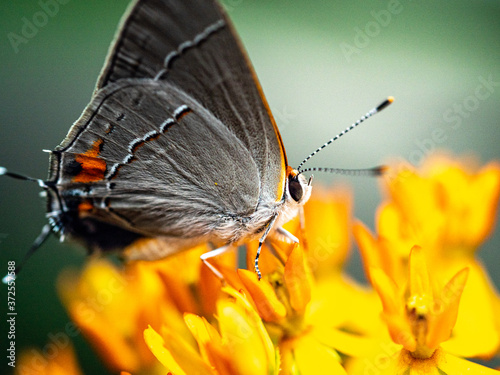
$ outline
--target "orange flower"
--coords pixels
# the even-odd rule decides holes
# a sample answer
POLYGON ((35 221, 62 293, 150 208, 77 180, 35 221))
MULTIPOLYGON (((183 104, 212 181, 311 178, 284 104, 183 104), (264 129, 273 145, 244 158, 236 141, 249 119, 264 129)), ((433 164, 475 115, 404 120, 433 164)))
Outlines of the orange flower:
POLYGON ((500 194, 500 164, 493 162, 478 170, 444 156, 434 156, 427 159, 418 172, 411 168, 399 169, 399 173, 388 176, 385 181, 389 198, 381 210, 380 216, 388 215, 387 221, 379 224, 379 234, 390 239, 395 236, 436 248, 437 255, 450 257, 461 256, 460 252, 474 252, 491 232, 494 226, 496 210, 500 194))
MULTIPOLYGON (((240 269, 235 273, 234 268, 220 267, 216 259, 210 261, 217 267, 227 283, 247 296, 250 302, 263 321, 273 341, 277 343, 282 360, 281 367, 282 374, 290 374, 299 371, 303 373, 345 373, 340 364, 340 358, 335 349, 339 348, 348 353, 361 351, 359 343, 352 343, 352 337, 344 331, 359 332, 366 327, 365 322, 377 320, 376 314, 369 314, 360 307, 378 303, 371 292, 365 290, 347 277, 341 270, 349 249, 350 203, 350 194, 345 190, 329 191, 317 189, 304 208, 307 224, 304 234, 300 232, 299 217, 284 227, 298 237, 301 245, 288 244, 274 239, 269 243, 265 243, 259 262, 263 277, 260 281, 253 271, 240 269)), ((258 244, 256 240, 247 246, 247 255, 249 270, 252 266, 258 244)))
POLYGON ((346 374, 340 363, 340 357, 336 351, 335 335, 336 325, 335 316, 330 316, 328 320, 323 319, 311 309, 313 305, 312 300, 326 298, 333 306, 334 300, 333 296, 320 296, 314 295, 314 282, 305 260, 303 250, 300 246, 296 246, 281 269, 266 275, 259 281, 254 272, 242 269, 238 270, 238 275, 256 310, 265 322, 272 339, 277 343, 281 356, 281 374, 292 374, 296 372, 303 374, 316 374, 321 373, 346 374))
POLYGON ((78 366, 73 347, 69 344, 59 347, 54 346, 54 353, 50 352, 50 359, 39 351, 34 349, 23 351, 20 356, 19 361, 15 368, 15 375, 81 375, 83 374, 78 366))
POLYGON ((370 278, 369 267, 380 267, 393 279, 401 282, 405 279, 404 268, 407 261, 407 254, 403 251, 417 244, 427 249, 426 254, 431 273, 442 283, 451 278, 455 271, 465 267, 469 268, 469 281, 462 296, 462 306, 454 332, 454 337, 444 344, 450 351, 463 356, 491 357, 500 348, 500 335, 497 305, 499 298, 480 261, 474 257, 479 245, 492 230, 500 191, 500 166, 493 162, 474 173, 456 161, 443 157, 433 157, 426 161, 419 172, 410 168, 401 169, 387 179, 388 198, 379 210, 377 224, 379 235, 375 237, 359 223, 354 226, 354 233, 362 251, 365 268, 370 278), (478 311, 477 306, 483 306, 478 311))
MULTIPOLYGON (((209 249, 204 246, 155 262, 133 262, 120 268, 106 261, 91 261, 80 275, 68 271, 60 277, 58 287, 69 314, 111 370, 124 374, 196 374, 219 375, 260 374, 266 375, 371 373, 384 374, 480 374, 499 373, 454 356, 491 356, 499 347, 500 301, 475 255, 478 245, 491 230, 494 209, 485 205, 471 212, 479 204, 470 198, 470 194, 484 194, 490 205, 496 205, 498 197, 498 168, 493 164, 476 174, 465 172, 454 163, 440 160, 419 172, 413 171, 401 173, 388 182, 390 195, 379 212, 378 235, 374 235, 360 223, 354 224, 354 234, 360 247, 368 278, 376 291, 360 286, 342 270, 350 249, 351 197, 345 190, 330 192, 318 189, 304 208, 305 230, 301 232, 298 218, 286 224, 286 229, 299 238, 300 244, 286 243, 278 232, 264 245, 260 263, 263 277, 260 281, 252 270, 257 241, 246 244, 249 270, 236 270, 236 255, 233 251, 209 260, 224 278, 219 280, 198 258, 209 249), (473 229, 470 234, 458 228, 460 221, 473 229), (409 258, 406 251, 416 244, 425 244, 425 251, 415 246, 409 258), (448 181, 459 188, 452 192, 448 181)), ((136 246, 161 246, 161 240, 145 240, 136 246)), ((48 367, 41 374, 58 373, 60 361, 48 367)), ((70 373, 79 373, 76 365, 68 359, 70 373)))
POLYGON ((219 299, 217 303, 218 330, 204 318, 193 314, 184 314, 184 321, 195 339, 196 345, 191 344, 181 336, 176 334, 166 327, 162 327, 160 334, 151 327, 145 330, 144 335, 145 340, 152 352, 165 367, 177 375, 203 374, 210 375, 231 375, 235 374, 244 375, 269 375, 278 374, 279 368, 279 358, 259 316, 244 296, 230 288, 222 288, 228 297, 219 299))
POLYGON ((155 372, 154 367, 159 365, 143 341, 143 332, 149 325, 158 328, 167 322, 170 329, 180 335, 190 335, 182 319, 183 313, 188 312, 211 315, 214 308, 220 282, 200 261, 199 256, 208 250, 204 245, 198 248, 158 262, 131 262, 122 271, 106 260, 94 260, 89 263, 80 276, 69 270, 61 275, 58 284, 61 297, 72 319, 112 371, 124 370, 134 373, 146 370, 155 372))
POLYGON ((385 346, 385 352, 379 352, 371 358, 353 361, 349 364, 348 371, 353 374, 365 373, 376 368, 379 374, 395 375, 412 374, 462 374, 466 372, 470 374, 495 374, 497 371, 460 359, 448 353, 441 347, 441 343, 449 339, 457 317, 460 299, 467 279, 468 269, 462 269, 441 289, 436 288, 428 271, 423 251, 417 246, 412 249, 409 260, 408 282, 406 288, 396 282, 379 269, 372 269, 371 274, 372 282, 383 303, 383 310, 382 317, 388 328, 391 337, 396 346, 385 346))
POLYGON ((333 272, 341 273, 350 251, 350 230, 352 219, 352 193, 346 188, 327 189, 320 186, 315 186, 312 195, 304 207, 304 216, 303 231, 300 227, 300 218, 298 217, 283 226, 297 235, 305 252, 309 267, 316 277, 330 277, 333 272))

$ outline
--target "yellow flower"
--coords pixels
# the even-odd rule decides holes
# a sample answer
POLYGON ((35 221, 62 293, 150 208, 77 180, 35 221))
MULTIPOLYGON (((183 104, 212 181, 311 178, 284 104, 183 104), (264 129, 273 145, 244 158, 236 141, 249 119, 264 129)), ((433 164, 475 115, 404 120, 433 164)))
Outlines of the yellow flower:
POLYGON ((83 374, 78 366, 73 347, 69 344, 65 344, 67 345, 55 346, 51 350, 50 355, 45 355, 41 351, 34 349, 28 350, 24 350, 21 354, 15 368, 15 375, 81 375, 83 374))
MULTIPOLYGON (((279 367, 270 358, 281 358, 281 374, 344 373, 336 348, 341 348, 344 353, 360 352, 359 344, 346 331, 360 331, 364 324, 355 322, 355 317, 365 321, 376 320, 376 313, 368 314, 360 308, 376 303, 371 292, 364 290, 342 274, 342 265, 347 256, 349 240, 350 199, 346 192, 336 193, 319 192, 320 198, 313 198, 305 208, 305 216, 310 218, 310 232, 298 233, 298 221, 288 224, 287 228, 293 231, 309 247, 307 252, 300 246, 274 241, 263 249, 260 266, 265 278, 258 280, 254 272, 221 265, 216 258, 209 261, 223 274, 226 284, 233 286, 224 290, 244 307, 247 315, 252 317, 252 325, 241 319, 242 314, 225 299, 217 301, 217 324, 219 331, 204 318, 189 313, 184 318, 197 342, 197 346, 164 327, 160 330, 148 329, 145 334, 148 344, 159 360, 173 373, 207 372, 214 368, 218 373, 238 374, 249 368, 249 359, 256 367, 250 373, 270 372, 279 367), (260 350, 257 343, 242 347, 236 351, 245 354, 240 357, 234 353, 234 341, 227 347, 228 337, 234 335, 223 327, 232 327, 235 321, 240 327, 246 327, 243 331, 260 340, 275 343, 276 349, 260 350), (180 354, 187 353, 196 360, 188 361, 180 354), (314 267, 318 281, 317 285, 309 266, 314 267)), ((257 244, 256 241, 247 246, 249 263, 253 264, 257 244)))
MULTIPOLYGON (((327 321, 327 325, 323 326, 324 320, 314 319, 314 311, 311 311, 311 303, 314 293, 314 284, 306 262, 304 258, 304 250, 299 246, 295 246, 284 265, 267 274, 259 281, 254 272, 242 269, 238 270, 240 280, 259 314, 265 322, 273 340, 280 349, 282 361, 282 374, 289 374, 300 373, 304 374, 322 373, 341 374, 345 373, 340 364, 340 358, 331 342, 322 342, 318 337, 317 333, 322 331, 331 331, 335 329, 334 317, 327 321)), ((332 295, 329 302, 333 303, 332 295)))
POLYGON ((463 294, 461 307, 453 338, 444 344, 448 350, 463 356, 489 358, 500 349, 500 326, 498 322, 498 306, 499 297, 480 261, 474 257, 478 247, 492 230, 500 192, 500 166, 496 163, 491 163, 474 173, 471 168, 448 158, 435 156, 428 159, 419 171, 409 168, 395 168, 398 172, 389 176, 386 181, 388 197, 379 209, 377 221, 377 238, 372 235, 359 224, 355 224, 354 233, 362 251, 366 272, 370 266, 380 267, 396 281, 405 280, 404 267, 407 261, 405 250, 417 244, 427 249, 426 254, 431 273, 443 283, 450 278, 456 270, 466 267, 470 269, 468 282, 463 294))
POLYGON ((177 375, 189 375, 193 374, 208 375, 271 375, 278 374, 279 368, 279 358, 259 316, 243 295, 230 288, 223 288, 224 292, 228 294, 229 298, 220 298, 217 303, 218 330, 204 318, 193 314, 185 314, 184 319, 186 324, 196 341, 196 347, 188 342, 182 337, 163 327, 160 334, 151 327, 145 330, 144 335, 145 340, 151 350, 158 359, 168 370, 177 375))
MULTIPOLYGON (((260 266, 263 276, 259 281, 254 271, 220 267, 216 260, 212 260, 228 284, 245 294, 265 324, 271 338, 279 349, 282 374, 309 373, 344 373, 336 348, 347 354, 360 352, 364 349, 351 333, 362 334, 370 322, 378 321, 376 310, 366 307, 379 306, 376 295, 358 285, 343 273, 342 268, 349 249, 350 195, 345 190, 330 192, 318 189, 304 208, 307 221, 306 232, 300 233, 299 218, 287 224, 286 228, 300 239, 300 245, 287 244, 276 240, 264 245, 260 260, 260 266)), ((248 264, 251 269, 258 244, 254 241, 247 245, 248 264)))
POLYGON ((441 343, 449 339, 457 318, 459 301, 468 275, 468 269, 460 270, 446 285, 440 293, 433 290, 422 250, 418 247, 414 247, 410 255, 409 270, 408 291, 401 291, 393 280, 388 277, 382 270, 376 269, 372 271, 372 282, 383 303, 383 320, 387 325, 393 341, 401 345, 417 359, 429 359, 441 343), (407 294, 406 303, 401 297, 407 294))
POLYGON ((491 369, 463 360, 448 353, 441 348, 441 343, 450 338, 457 317, 460 299, 468 276, 468 269, 462 269, 441 289, 437 288, 430 277, 422 249, 416 245, 410 253, 407 287, 403 287, 388 276, 381 269, 372 269, 371 278, 374 287, 382 300, 383 307, 382 318, 386 324, 391 337, 396 346, 385 346, 385 351, 369 359, 352 361, 348 368, 350 373, 357 374, 376 371, 377 374, 397 375, 410 374, 494 374, 499 372, 491 369))
MULTIPOLYGON (((360 285, 344 272, 344 266, 349 256, 352 219, 352 200, 351 193, 345 188, 327 189, 316 185, 311 197, 304 207, 305 230, 301 230, 298 217, 286 224, 285 228, 298 237, 308 271, 313 275, 312 292, 315 297, 311 299, 312 311, 330 325, 340 327, 343 331, 362 333, 378 329, 375 324, 377 316, 371 312, 376 310, 380 304, 375 293, 367 288, 360 285), (342 308, 338 308, 341 303, 342 308)), ((263 274, 271 274, 277 271, 279 281, 279 274, 283 274, 283 266, 295 246, 276 242, 272 242, 272 247, 265 244, 261 254, 263 274)), ((247 259, 248 269, 251 270, 256 250, 258 245, 256 241, 247 245, 247 259)))
POLYGON ((335 272, 340 274, 350 252, 350 230, 352 219, 352 193, 346 188, 327 189, 320 186, 315 186, 312 195, 304 207, 304 220, 302 229, 299 216, 284 225, 284 228, 297 235, 305 252, 309 267, 316 277, 329 277, 335 272))
MULTIPOLYGON (((400 172, 387 177, 385 186, 389 196, 379 209, 377 224, 379 237, 385 241, 392 251, 400 251, 417 243, 428 249, 433 258, 430 263, 440 267, 442 263, 449 265, 451 261, 458 265, 473 261, 475 253, 493 229, 500 193, 500 164, 492 162, 476 171, 469 165, 441 156, 435 156, 428 159, 418 171, 411 168, 394 168, 400 172)), ((404 250, 400 255, 406 257, 404 250)), ((450 276, 444 275, 444 279, 450 276)))
MULTIPOLYGON (((242 285, 241 289, 249 296, 255 309, 266 324, 267 329, 281 356, 281 374, 318 374, 322 373, 335 374, 345 374, 337 349, 347 347, 351 350, 355 350, 350 345, 348 334, 339 330, 345 322, 345 311, 338 308, 341 303, 336 292, 344 286, 332 279, 327 279, 319 290, 315 288, 315 283, 305 260, 305 255, 301 246, 296 245, 283 266, 279 267, 259 280, 253 271, 242 269, 238 270, 239 281, 242 285)), ((227 280, 234 280, 230 275, 227 280)), ((227 271, 222 274, 227 276, 227 271)))
POLYGON ((427 246, 436 247, 437 255, 450 257, 461 256, 465 253, 473 253, 491 232, 494 226, 496 210, 500 194, 500 164, 493 162, 476 171, 473 167, 444 156, 434 156, 427 159, 418 172, 411 167, 397 168, 398 173, 390 175, 385 179, 389 198, 379 214, 387 221, 378 225, 380 234, 389 238, 396 236, 427 246))
POLYGON ((72 271, 68 270, 60 276, 58 283, 59 292, 70 316, 96 351, 103 359, 108 368, 113 371, 125 370, 135 374, 140 372, 155 373, 158 363, 143 340, 143 331, 149 326, 160 327, 167 321, 171 331, 179 335, 190 335, 181 316, 186 312, 212 314, 219 291, 220 281, 200 262, 199 255, 207 251, 205 245, 171 258, 156 262, 133 262, 120 269, 105 260, 94 260, 89 263, 80 275, 72 271), (177 272, 182 267, 183 273, 177 272), (194 295, 193 290, 199 292, 194 295))
MULTIPOLYGON (((260 264, 263 277, 260 281, 252 270, 258 240, 246 244, 248 269, 236 269, 236 251, 208 260, 224 277, 220 280, 200 260, 200 255, 209 249, 205 245, 156 262, 134 262, 118 267, 107 261, 93 259, 81 273, 68 271, 61 276, 58 284, 60 295, 71 317, 111 371, 125 375, 166 374, 181 375, 201 374, 216 375, 263 374, 270 375, 351 374, 480 374, 499 373, 455 356, 491 356, 499 346, 500 301, 475 255, 476 249, 492 228, 494 207, 498 199, 498 167, 493 164, 477 173, 464 172, 458 164, 440 159, 437 165, 431 163, 421 171, 404 171, 388 182, 389 195, 378 215, 378 235, 374 235, 360 223, 354 224, 354 235, 360 247, 367 275, 374 289, 361 286, 345 274, 344 267, 350 248, 351 214, 351 195, 345 190, 329 191, 317 189, 304 209, 305 228, 302 232, 298 217, 285 225, 286 229, 299 238, 300 245, 283 242, 279 234, 271 235, 263 248, 260 264), (472 213, 477 204, 469 196, 474 193, 485 196, 488 202, 472 213), (461 222, 473 228, 470 233, 458 227, 461 222), (416 244, 425 246, 414 248, 409 258, 408 251, 416 244), (452 192, 449 181, 459 188, 452 192)), ((162 245, 161 240, 143 240, 127 250, 131 252, 162 245)), ((69 373, 79 373, 74 360, 69 355, 69 373)), ((58 367, 50 365, 41 374, 58 374, 58 367)))

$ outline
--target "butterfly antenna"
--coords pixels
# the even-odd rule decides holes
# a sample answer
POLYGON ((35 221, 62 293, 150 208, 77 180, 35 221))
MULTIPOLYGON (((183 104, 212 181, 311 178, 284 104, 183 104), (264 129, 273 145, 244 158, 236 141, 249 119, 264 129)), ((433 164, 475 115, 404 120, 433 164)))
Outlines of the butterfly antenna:
MULTIPOLYGON (((357 121, 348 127, 340 133, 328 141, 308 156, 301 162, 297 168, 297 170, 300 173, 307 171, 305 170, 301 170, 301 168, 306 162, 323 149, 325 148, 345 134, 359 125, 366 120, 382 110, 392 103, 395 99, 391 96, 379 105, 368 112, 357 121)), ((324 170, 330 168, 320 168, 324 170)), ((332 173, 338 173, 337 171, 332 173)), ((343 171, 348 171, 347 169, 343 171)))
POLYGON ((315 171, 322 172, 338 174, 350 176, 370 176, 375 177, 383 175, 389 168, 386 166, 378 166, 373 168, 361 169, 350 169, 332 168, 314 167, 305 169, 300 172, 301 174, 305 172, 315 171))
POLYGON ((2 278, 2 282, 7 285, 11 280, 15 280, 16 277, 19 273, 25 264, 31 257, 42 245, 47 239, 52 232, 50 224, 46 224, 42 229, 41 233, 39 235, 35 240, 28 251, 25 255, 20 264, 15 267, 14 275, 9 274, 2 278))
POLYGON ((43 188, 47 187, 47 183, 41 179, 34 178, 16 173, 12 172, 9 172, 6 168, 2 167, 0 167, 0 176, 4 175, 12 178, 21 180, 37 182, 39 186, 43 188))
MULTIPOLYGON (((28 251, 25 255, 21 262, 16 268, 14 272, 14 275, 10 274, 6 275, 2 280, 3 284, 8 284, 10 281, 15 279, 15 275, 17 275, 24 265, 28 260, 45 241, 51 233, 51 227, 48 223, 42 229, 41 233, 35 240, 28 251)), ((44 188, 48 187, 47 183, 41 179, 34 178, 16 173, 8 171, 5 167, 0 167, 0 176, 7 176, 16 179, 35 182, 41 187, 44 188)))

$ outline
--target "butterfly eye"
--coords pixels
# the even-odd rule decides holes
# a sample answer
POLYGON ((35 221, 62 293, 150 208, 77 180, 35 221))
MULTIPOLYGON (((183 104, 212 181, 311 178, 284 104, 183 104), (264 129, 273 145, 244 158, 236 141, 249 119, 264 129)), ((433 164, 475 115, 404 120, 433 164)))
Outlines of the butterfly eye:
POLYGON ((296 202, 299 202, 302 198, 304 194, 304 189, 297 176, 290 176, 288 182, 289 182, 288 187, 290 195, 296 202))

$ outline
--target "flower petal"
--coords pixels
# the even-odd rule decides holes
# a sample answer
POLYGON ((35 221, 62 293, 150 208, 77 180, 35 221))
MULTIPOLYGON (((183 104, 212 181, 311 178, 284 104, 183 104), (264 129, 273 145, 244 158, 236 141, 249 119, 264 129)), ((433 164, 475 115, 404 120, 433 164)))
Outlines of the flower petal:
POLYGON ((300 313, 304 312, 306 307, 311 299, 311 280, 308 274, 304 260, 303 251, 302 247, 296 246, 290 255, 285 265, 284 277, 284 281, 289 293, 289 297, 291 306, 294 310, 300 313))
POLYGON ((358 221, 353 226, 353 230, 354 236, 358 244, 359 249, 362 257, 365 273, 371 282, 371 277, 370 272, 371 268, 376 268, 383 269, 384 265, 381 260, 380 255, 378 244, 372 233, 370 231, 364 224, 358 221))
POLYGON ((331 329, 327 330, 322 327, 318 327, 318 329, 313 330, 311 334, 313 337, 323 344, 335 349, 339 352, 346 355, 360 357, 365 356, 373 351, 373 349, 379 341, 379 339, 370 338, 335 329, 331 329))
MULTIPOLYGON (((252 321, 255 331, 262 341, 262 345, 265 350, 267 358, 269 359, 269 363, 273 364, 273 360, 276 360, 277 356, 273 343, 270 338, 268 333, 261 318, 255 310, 253 306, 248 300, 246 296, 229 287, 225 287, 221 290, 226 293, 235 300, 235 303, 242 307, 246 314, 248 319, 252 321)), ((278 364, 279 361, 274 361, 276 372, 279 368, 278 364)))
POLYGON ((258 280, 257 276, 254 272, 242 269, 238 269, 238 274, 241 280, 249 292, 261 317, 266 321, 271 322, 278 322, 286 316, 286 308, 278 299, 271 284, 265 279, 258 280))
POLYGON ((369 273, 371 268, 378 268, 383 269, 386 274, 394 280, 403 280, 403 269, 401 259, 398 253, 400 250, 398 246, 391 245, 390 242, 383 238, 376 238, 364 224, 360 222, 356 222, 353 227, 353 232, 361 253, 364 267, 367 278, 371 281, 371 276, 369 273))
POLYGON ((370 272, 372 275, 372 282, 373 286, 377 292, 382 302, 384 312, 389 315, 396 314, 400 314, 404 311, 403 306, 397 285, 381 270, 377 268, 372 268, 370 272))
POLYGON ((133 372, 139 367, 140 363, 137 354, 134 349, 122 334, 117 330, 110 328, 107 321, 103 321, 97 316, 91 320, 87 319, 85 315, 77 313, 71 315, 73 321, 82 331, 86 339, 91 342, 93 347, 105 361, 106 365, 111 369, 116 371, 122 369, 126 369, 133 372))
POLYGON ((346 188, 328 189, 323 189, 316 185, 310 198, 304 207, 304 216, 305 222, 304 239, 307 244, 306 256, 311 270, 320 277, 324 274, 330 274, 335 270, 339 271, 347 258, 350 247, 349 229, 351 220, 351 215, 352 199, 350 191, 346 188))
POLYGON ((471 183, 471 191, 469 195, 471 200, 470 205, 473 209, 469 210, 468 214, 470 215, 467 227, 467 231, 464 231, 468 238, 468 243, 472 245, 479 245, 491 232, 494 227, 494 225, 500 192, 500 165, 497 163, 491 163, 482 168, 471 183))
POLYGON ((299 374, 304 375, 331 374, 346 374, 345 370, 340 363, 340 358, 337 352, 333 349, 322 344, 310 336, 307 335, 292 341, 290 350, 292 351, 294 360, 299 374))
POLYGON ((346 275, 342 275, 337 273, 333 273, 329 277, 325 276, 321 277, 314 285, 312 292, 312 299, 308 306, 305 316, 306 323, 320 329, 340 328, 350 332, 375 336, 387 330, 380 323, 380 312, 382 309, 380 299, 374 290, 365 286, 360 285, 346 275))
POLYGON ((198 343, 201 355, 206 361, 214 365, 213 360, 208 351, 207 348, 210 342, 210 346, 221 348, 222 344, 221 338, 219 334, 213 326, 209 324, 205 318, 192 314, 185 314, 184 317, 186 324, 198 343))
POLYGON ((446 374, 456 374, 479 375, 499 375, 500 371, 494 370, 466 360, 449 354, 443 353, 443 357, 439 364, 439 369, 446 374))
POLYGON ((259 326, 261 320, 255 321, 252 314, 248 314, 244 307, 239 303, 229 300, 222 299, 218 301, 217 308, 217 313, 221 335, 227 351, 233 361, 231 361, 236 373, 240 375, 267 375, 274 372, 274 352, 269 354, 267 342, 268 337, 261 337, 262 331, 259 326))
POLYGON ((78 365, 76 356, 72 344, 60 347, 58 346, 56 349, 55 355, 52 354, 48 355, 37 350, 33 349, 29 351, 25 350, 20 354, 18 361, 15 365, 15 375, 81 375, 83 374, 78 365))
POLYGON ((430 349, 435 349, 444 341, 448 340, 455 325, 457 319, 460 299, 466 283, 469 270, 466 268, 458 272, 448 283, 443 289, 439 298, 436 302, 433 315, 428 328, 427 345, 430 349))
POLYGON ((383 305, 384 312, 382 316, 388 327, 389 332, 394 342, 403 345, 408 351, 414 351, 417 344, 408 322, 405 317, 405 312, 401 294, 400 296, 398 286, 381 270, 377 269, 372 269, 371 272, 373 285, 379 295, 383 305))
POLYGON ((494 304, 498 297, 484 268, 477 260, 470 262, 460 262, 456 264, 450 264, 449 267, 453 269, 458 269, 466 264, 469 269, 468 279, 460 300, 460 308, 458 312, 458 317, 454 328, 452 337, 447 341, 442 343, 442 347, 452 354, 464 357, 483 357, 487 358, 492 356, 499 350, 500 344, 500 331, 496 322, 499 316, 498 309, 494 304))
MULTIPOLYGON (((423 250, 418 246, 414 246, 411 251, 410 255, 409 270, 409 276, 410 298, 414 297, 421 298, 426 297, 426 299, 432 300, 433 292, 430 283, 429 273, 428 272, 423 250)), ((426 305, 422 308, 429 308, 430 306, 426 305)))
POLYGON ((172 334, 167 329, 165 332, 165 341, 153 328, 149 327, 144 332, 144 338, 148 346, 157 359, 170 371, 174 372, 177 375, 188 375, 192 374, 207 375, 214 375, 214 373, 200 357, 197 352, 180 337, 172 334))

